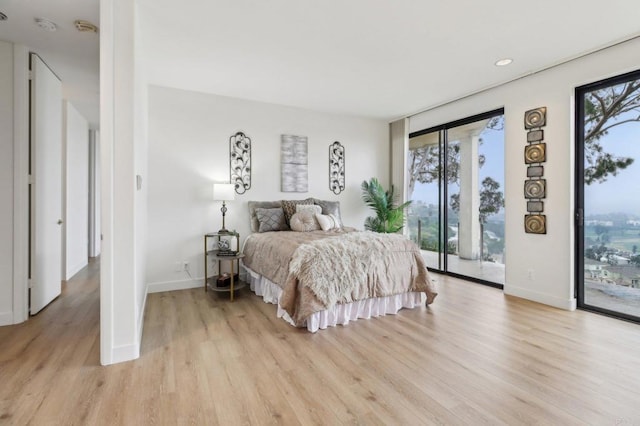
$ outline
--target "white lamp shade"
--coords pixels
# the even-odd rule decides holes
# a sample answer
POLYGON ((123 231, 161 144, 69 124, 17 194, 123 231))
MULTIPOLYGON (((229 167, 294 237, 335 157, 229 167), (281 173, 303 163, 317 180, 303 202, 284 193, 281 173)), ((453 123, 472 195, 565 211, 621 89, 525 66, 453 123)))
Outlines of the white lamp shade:
POLYGON ((232 184, 218 183, 214 183, 213 188, 213 199, 217 201, 227 201, 234 200, 235 194, 235 186, 232 184))

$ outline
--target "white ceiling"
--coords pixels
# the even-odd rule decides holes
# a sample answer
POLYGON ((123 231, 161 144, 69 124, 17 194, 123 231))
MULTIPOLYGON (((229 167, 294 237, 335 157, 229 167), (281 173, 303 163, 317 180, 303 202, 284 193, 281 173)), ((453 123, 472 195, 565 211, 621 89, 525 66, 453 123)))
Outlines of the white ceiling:
MULTIPOLYGON (((210 0, 137 0, 143 52, 138 58, 144 61, 152 84, 330 112, 391 120, 479 91, 615 43, 640 35, 640 3, 636 0, 540 0, 533 2, 510 0, 464 0, 448 1, 426 0, 236 0, 232 1, 210 0), (513 57, 513 64, 500 68, 493 63, 504 57, 513 57)), ((72 26, 75 19, 86 19, 98 24, 99 0, 0 0, 0 10, 9 16, 9 21, 0 22, 0 39, 23 43, 39 54, 62 77, 65 95, 95 127, 99 118, 98 36, 79 32, 72 26), (60 25, 55 33, 44 32, 33 24, 33 18, 43 16, 60 25)))
POLYGON ((41 57, 63 82, 63 96, 73 104, 91 124, 95 128, 99 121, 99 34, 78 32, 74 26, 74 21, 78 19, 90 21, 99 26, 99 0, 0 0, 0 11, 8 16, 8 21, 0 21, 0 40, 23 44, 41 57), (35 17, 45 18, 57 24, 58 28, 55 32, 44 31, 35 24, 35 17))
POLYGON ((309 0, 229 1, 193 0, 177 3, 173 0, 138 0, 141 12, 141 23, 148 56, 151 83, 160 85, 325 111, 387 119, 407 115, 515 78, 624 39, 640 34, 640 2, 636 0, 543 0, 530 1, 508 0, 309 0), (504 57, 513 57, 513 65, 501 68, 494 66, 494 61, 504 57))

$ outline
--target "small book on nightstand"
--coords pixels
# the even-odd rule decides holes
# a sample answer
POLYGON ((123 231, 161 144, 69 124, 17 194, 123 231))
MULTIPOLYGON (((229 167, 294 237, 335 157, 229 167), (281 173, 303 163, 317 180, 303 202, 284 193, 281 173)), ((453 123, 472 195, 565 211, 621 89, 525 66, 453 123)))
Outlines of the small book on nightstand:
POLYGON ((217 256, 228 256, 230 257, 235 256, 239 253, 237 251, 227 250, 218 250, 216 253, 217 256))

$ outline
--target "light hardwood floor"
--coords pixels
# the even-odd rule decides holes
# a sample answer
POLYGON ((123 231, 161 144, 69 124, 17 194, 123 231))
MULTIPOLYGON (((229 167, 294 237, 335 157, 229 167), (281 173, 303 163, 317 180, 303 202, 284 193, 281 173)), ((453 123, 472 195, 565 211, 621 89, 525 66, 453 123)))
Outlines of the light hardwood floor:
POLYGON ((401 311, 398 315, 358 322, 309 334, 275 318, 275 306, 265 304, 246 289, 232 304, 218 294, 197 289, 153 294, 148 296, 141 359, 107 367, 99 366, 99 316, 97 263, 92 264, 64 286, 63 295, 43 312, 21 325, 0 327, 0 424, 131 424, 288 424, 512 424, 640 424, 640 326, 584 312, 568 312, 505 296, 499 290, 435 275, 440 293, 432 307, 401 311))

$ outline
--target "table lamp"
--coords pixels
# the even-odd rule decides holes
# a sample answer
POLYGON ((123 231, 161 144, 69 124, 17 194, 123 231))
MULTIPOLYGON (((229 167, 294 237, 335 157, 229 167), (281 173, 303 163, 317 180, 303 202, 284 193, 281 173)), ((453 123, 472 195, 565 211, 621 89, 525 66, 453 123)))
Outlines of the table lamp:
POLYGON ((219 183, 214 183, 213 188, 213 197, 214 201, 223 201, 221 210, 222 214, 222 228, 217 232, 222 233, 230 233, 225 227, 225 215, 227 211, 226 203, 224 202, 234 200, 235 196, 235 188, 233 184, 219 183))

